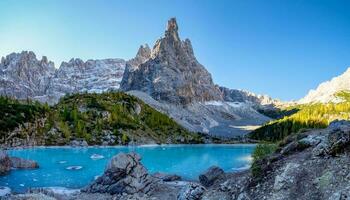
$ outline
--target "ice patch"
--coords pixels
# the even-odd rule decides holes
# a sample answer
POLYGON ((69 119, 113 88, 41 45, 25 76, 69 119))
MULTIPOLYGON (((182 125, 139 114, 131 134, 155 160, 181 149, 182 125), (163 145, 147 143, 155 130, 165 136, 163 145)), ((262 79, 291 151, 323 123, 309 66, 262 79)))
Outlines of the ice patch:
POLYGON ((59 161, 59 164, 64 164, 68 162, 64 160, 63 161, 59 161))
POLYGON ((105 157, 102 155, 98 154, 94 154, 89 157, 93 160, 97 160, 102 159, 105 157))
POLYGON ((65 169, 69 170, 79 170, 83 168, 82 166, 70 166, 65 169))

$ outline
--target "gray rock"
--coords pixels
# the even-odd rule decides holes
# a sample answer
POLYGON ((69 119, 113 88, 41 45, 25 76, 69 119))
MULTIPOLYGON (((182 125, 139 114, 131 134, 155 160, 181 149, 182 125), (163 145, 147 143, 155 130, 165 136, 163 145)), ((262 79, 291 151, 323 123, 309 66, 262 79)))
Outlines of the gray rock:
POLYGON ((11 193, 11 189, 8 187, 6 187, 0 186, 0 199, 1 199, 5 197, 10 195, 11 193))
POLYGON ((182 179, 180 176, 173 174, 169 174, 159 173, 159 172, 152 175, 152 176, 156 178, 161 179, 161 180, 166 182, 179 181, 182 179))
POLYGON ((114 156, 108 164, 104 173, 104 174, 83 190, 84 191, 90 193, 108 193, 113 195, 116 194, 124 194, 122 193, 131 194, 140 193, 145 194, 149 193, 155 183, 155 179, 149 175, 147 171, 140 162, 141 159, 139 155, 135 153, 131 153, 127 154, 123 153, 119 153, 118 155, 114 156))
POLYGON ((200 200, 202 196, 205 191, 205 188, 202 186, 198 184, 194 183, 188 183, 180 192, 177 199, 180 200, 200 200))
POLYGON ((0 151, 0 175, 1 175, 5 174, 9 172, 11 168, 11 161, 8 155, 5 151, 1 150, 0 151))
POLYGON ((34 169, 39 168, 39 166, 37 162, 32 160, 28 160, 16 157, 10 157, 11 162, 11 166, 12 168, 23 169, 34 169))
POLYGON ((224 176, 224 171, 220 168, 216 166, 211 166, 207 171, 200 175, 199 174, 199 179, 200 183, 206 187, 207 187, 211 186, 214 182, 216 180, 222 176, 223 174, 224 176))

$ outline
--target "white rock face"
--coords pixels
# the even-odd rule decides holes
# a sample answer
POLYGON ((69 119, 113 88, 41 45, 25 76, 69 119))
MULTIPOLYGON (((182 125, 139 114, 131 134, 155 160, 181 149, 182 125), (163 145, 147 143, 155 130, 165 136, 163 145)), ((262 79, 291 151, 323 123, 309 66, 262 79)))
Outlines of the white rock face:
POLYGON ((4 95, 23 99, 30 98, 37 96, 44 95, 47 89, 50 77, 55 73, 54 63, 48 61, 46 57, 43 57, 42 60, 37 60, 36 56, 33 52, 29 51, 24 51, 20 53, 13 53, 1 59, 0 68, 0 95, 4 95))
POLYGON ((310 90, 308 94, 305 97, 297 102, 302 104, 309 103, 313 103, 318 102, 322 103, 333 102, 338 102, 343 101, 334 95, 338 92, 346 90, 350 90, 350 68, 348 68, 343 74, 328 81, 322 83, 314 90, 310 90))
POLYGON ((36 98, 42 101, 57 102, 59 98, 68 93, 81 93, 85 92, 92 93, 100 93, 106 91, 119 89, 121 80, 124 72, 125 66, 126 61, 119 59, 87 60, 89 61, 84 62, 80 59, 73 59, 68 62, 63 62, 50 81, 46 95, 42 97, 38 97, 36 98))
POLYGON ((113 59, 91 60, 84 62, 80 59, 72 59, 68 62, 63 62, 59 69, 55 69, 53 62, 49 62, 45 56, 41 60, 37 60, 34 53, 25 51, 21 53, 13 53, 3 58, 0 64, 0 95, 12 96, 21 99, 31 98, 43 102, 47 102, 51 104, 55 103, 63 96, 68 93, 74 93, 91 92, 99 93, 110 90, 115 90, 119 89, 125 68, 126 62, 122 59, 113 59))

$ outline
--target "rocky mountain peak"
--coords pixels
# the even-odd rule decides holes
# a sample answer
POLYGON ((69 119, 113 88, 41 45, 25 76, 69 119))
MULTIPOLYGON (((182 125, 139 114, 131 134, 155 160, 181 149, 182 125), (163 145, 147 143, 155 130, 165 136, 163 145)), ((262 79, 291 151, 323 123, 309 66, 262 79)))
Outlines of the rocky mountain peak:
POLYGON ((130 66, 126 68, 121 86, 123 90, 127 91, 132 90, 138 90, 146 93, 150 95, 155 99, 177 104, 186 104, 198 101, 223 100, 219 88, 214 85, 211 75, 195 58, 190 40, 181 41, 181 40, 178 34, 178 26, 175 18, 171 18, 168 22, 164 37, 157 40, 152 50, 151 57, 147 60, 137 66, 135 66, 137 58, 133 59, 130 66))

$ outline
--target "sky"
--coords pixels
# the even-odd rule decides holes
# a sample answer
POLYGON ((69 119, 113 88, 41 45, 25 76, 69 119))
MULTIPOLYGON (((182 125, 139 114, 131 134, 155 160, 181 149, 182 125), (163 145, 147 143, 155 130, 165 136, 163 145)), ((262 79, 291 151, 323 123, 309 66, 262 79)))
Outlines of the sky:
POLYGON ((179 34, 182 39, 190 38, 198 61, 205 66, 212 75, 215 83, 230 88, 247 90, 260 94, 266 94, 282 100, 295 100, 305 96, 308 91, 314 88, 320 83, 344 72, 350 65, 350 1, 346 0, 207 0, 53 0, 0 0, 0 57, 24 50, 34 51, 39 58, 44 55, 58 67, 62 61, 68 61, 72 58, 90 59, 113 58, 129 59, 134 57, 140 45, 147 43, 152 47, 155 41, 163 35, 167 20, 172 17, 176 17, 179 27, 179 34))

